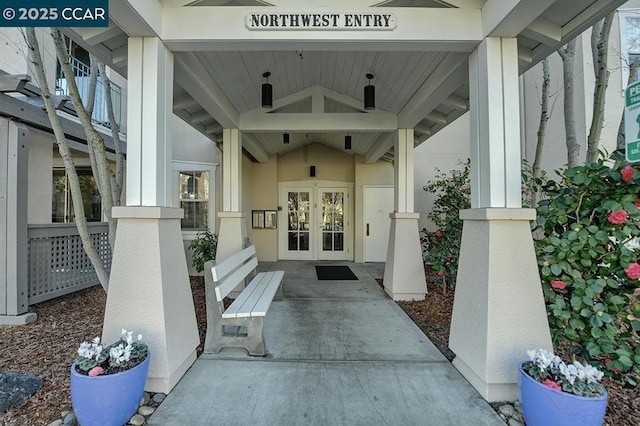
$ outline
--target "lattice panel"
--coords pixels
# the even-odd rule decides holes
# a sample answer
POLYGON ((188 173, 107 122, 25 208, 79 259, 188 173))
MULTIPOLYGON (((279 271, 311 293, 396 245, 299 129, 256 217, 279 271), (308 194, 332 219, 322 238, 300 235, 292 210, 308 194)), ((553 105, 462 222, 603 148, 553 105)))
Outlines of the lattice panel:
MULTIPOLYGON (((54 298, 98 284, 99 280, 91 263, 83 248, 79 235, 60 235, 30 238, 28 251, 29 259, 28 277, 29 283, 29 303, 31 304, 54 298)), ((111 253, 107 233, 95 233, 91 235, 92 242, 108 271, 111 265, 111 253)))

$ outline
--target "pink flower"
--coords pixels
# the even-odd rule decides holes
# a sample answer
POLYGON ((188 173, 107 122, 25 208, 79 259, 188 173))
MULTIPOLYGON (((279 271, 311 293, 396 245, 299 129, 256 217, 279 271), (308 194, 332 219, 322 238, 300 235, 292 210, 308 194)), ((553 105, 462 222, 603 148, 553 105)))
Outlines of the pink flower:
POLYGON ((542 382, 541 383, 545 386, 557 391, 562 392, 562 388, 554 381, 549 379, 547 379, 542 382))
POLYGON ((628 216, 627 212, 623 210, 618 210, 620 211, 613 212, 609 215, 608 220, 610 223, 615 224, 621 224, 625 222, 627 220, 628 216))
POLYGON ((629 182, 633 180, 634 168, 630 165, 625 167, 621 170, 622 176, 622 180, 625 182, 629 182))
POLYGON ((442 232, 439 230, 437 230, 434 235, 439 238, 443 236, 442 232))
POLYGON ((566 284, 565 282, 561 281, 551 280, 550 283, 551 286, 556 289, 565 289, 567 285, 566 284))
POLYGON ((445 275, 444 271, 439 271, 438 270, 437 275, 441 277, 445 275))
POLYGON ((636 207, 640 208, 640 199, 636 199, 634 203, 636 207))
POLYGON ((91 377, 95 377, 104 373, 104 369, 102 367, 98 366, 97 366, 88 371, 88 375, 91 377))
POLYGON ((630 264, 628 268, 624 270, 626 274, 630 279, 636 279, 636 280, 640 278, 640 266, 639 264, 634 262, 630 264))

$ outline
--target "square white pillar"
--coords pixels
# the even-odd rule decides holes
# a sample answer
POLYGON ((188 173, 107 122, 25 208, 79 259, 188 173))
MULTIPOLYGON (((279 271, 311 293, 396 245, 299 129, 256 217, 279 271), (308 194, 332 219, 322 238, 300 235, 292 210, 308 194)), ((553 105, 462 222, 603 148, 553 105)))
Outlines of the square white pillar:
POLYGON ((122 327, 142 334, 150 349, 150 363, 146 389, 150 391, 169 392, 195 360, 199 338, 181 231, 182 208, 171 208, 173 186, 171 180, 171 133, 173 94, 173 55, 157 37, 134 37, 129 39, 128 76, 128 110, 127 207, 114 207, 112 214, 118 221, 103 330, 103 341, 110 343, 116 340, 122 327))
POLYGON ((173 119, 173 79, 174 60, 173 55, 157 37, 131 37, 128 44, 127 117, 127 169, 126 204, 130 206, 172 206, 171 162, 172 158, 171 124, 173 119))
POLYGON ((464 222, 449 345, 456 356, 453 363, 487 401, 513 400, 517 398, 517 367, 519 362, 527 358, 526 350, 538 348, 552 349, 551 340, 530 226, 530 221, 535 219, 535 210, 521 208, 520 146, 517 51, 517 39, 486 38, 470 57, 471 157, 471 210, 461 211, 460 216, 464 222))
POLYGON ((223 157, 222 172, 223 210, 217 214, 220 219, 219 233, 216 260, 222 260, 241 250, 244 244, 247 233, 246 232, 245 214, 242 210, 242 149, 241 134, 239 129, 223 129, 223 157))
POLYGON ((413 213, 414 205, 414 186, 413 165, 414 133, 413 129, 398 129, 395 144, 395 212, 390 214, 391 221, 384 280, 385 291, 395 300, 424 300, 427 290, 418 226, 419 213, 413 213))

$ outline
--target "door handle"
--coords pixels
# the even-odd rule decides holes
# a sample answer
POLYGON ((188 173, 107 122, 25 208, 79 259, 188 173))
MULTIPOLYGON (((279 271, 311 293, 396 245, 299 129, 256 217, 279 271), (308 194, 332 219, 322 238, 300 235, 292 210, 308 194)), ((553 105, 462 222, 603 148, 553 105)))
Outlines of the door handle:
POLYGON ((369 236, 370 234, 370 225, 368 222, 366 225, 366 236, 369 236))

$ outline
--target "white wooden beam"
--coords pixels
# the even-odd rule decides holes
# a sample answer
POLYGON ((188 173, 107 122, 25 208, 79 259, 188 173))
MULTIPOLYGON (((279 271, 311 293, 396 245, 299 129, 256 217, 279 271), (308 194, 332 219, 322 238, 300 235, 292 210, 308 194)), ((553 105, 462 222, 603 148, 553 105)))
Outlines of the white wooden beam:
POLYGON ((401 128, 413 128, 431 111, 444 101, 463 84, 468 83, 468 74, 467 55, 456 53, 449 53, 445 59, 440 63, 414 95, 407 103, 398 116, 398 123, 401 128))
POLYGON ((110 22, 108 27, 88 27, 76 30, 90 46, 94 46, 101 43, 118 36, 122 34, 123 30, 118 26, 112 22, 110 22))
POLYGON ((549 46, 554 46, 562 40, 562 27, 552 22, 542 18, 538 18, 532 22, 529 26, 522 31, 522 35, 549 46))
POLYGON ((178 110, 185 109, 189 107, 197 104, 197 102, 191 96, 187 94, 175 99, 174 98, 173 107, 174 110, 178 110))
POLYGON ((191 115, 190 119, 191 123, 196 124, 204 122, 208 120, 212 119, 211 114, 205 110, 201 110, 191 115))
POLYGON ((223 130, 222 126, 218 123, 213 123, 215 124, 207 125, 205 128, 205 132, 208 134, 215 134, 220 132, 223 130))
MULTIPOLYGON (((199 7, 164 8, 163 23, 163 39, 175 51, 230 50, 332 50, 349 51, 354 49, 375 51, 382 50, 449 50, 470 52, 482 39, 481 9, 429 8, 376 8, 376 13, 390 13, 395 15, 400 25, 392 31, 355 31, 339 30, 322 32, 322 43, 318 43, 319 31, 281 30, 269 30, 253 31, 248 29, 245 24, 247 14, 256 12, 256 7, 226 7, 203 6, 199 7), (369 42, 363 45, 363 41, 369 42)), ((269 7, 269 14, 291 13, 291 9, 279 7, 269 7)))
POLYGON ((323 91, 321 87, 317 86, 312 88, 312 113, 319 114, 324 113, 325 109, 325 105, 324 100, 325 96, 323 91))
POLYGON ((506 37, 516 37, 557 0, 487 0, 482 9, 483 36, 506 37))
POLYGON ((443 105, 444 104, 453 108, 466 111, 467 110, 469 106, 468 104, 468 100, 456 95, 451 95, 443 101, 443 105))
POLYGON ((182 87, 217 121, 225 128, 237 128, 239 120, 238 113, 198 59, 193 53, 188 53, 184 52, 175 55, 175 78, 177 83, 182 87))
POLYGON ((253 114, 249 112, 240 115, 240 130, 244 132, 281 132, 285 130, 296 132, 388 132, 397 129, 398 120, 396 115, 384 112, 375 112, 366 114, 356 113, 327 113, 323 114, 303 113, 277 113, 253 114))
POLYGON ((116 67, 125 67, 128 59, 127 52, 127 46, 125 45, 115 49, 111 51, 111 58, 112 64, 116 67))
POLYGON ((432 111, 427 115, 427 119, 434 122, 440 124, 445 125, 449 122, 448 121, 447 115, 438 111, 432 111))
POLYGON ((162 12, 164 8, 157 0, 109 0, 109 16, 111 20, 125 32, 128 36, 161 36, 162 32, 162 12))
POLYGON ((382 133, 377 139, 365 155, 365 163, 368 164, 374 163, 379 160, 382 156, 386 154, 388 150, 394 146, 395 138, 394 133, 382 133))
POLYGON ((260 163, 269 163, 269 155, 259 142, 251 135, 243 133, 242 138, 243 147, 260 163))

